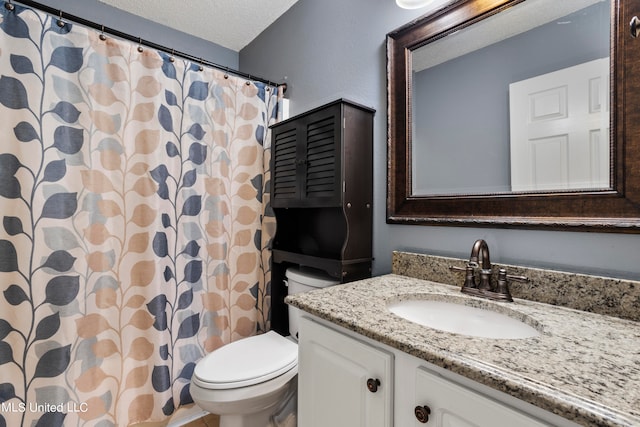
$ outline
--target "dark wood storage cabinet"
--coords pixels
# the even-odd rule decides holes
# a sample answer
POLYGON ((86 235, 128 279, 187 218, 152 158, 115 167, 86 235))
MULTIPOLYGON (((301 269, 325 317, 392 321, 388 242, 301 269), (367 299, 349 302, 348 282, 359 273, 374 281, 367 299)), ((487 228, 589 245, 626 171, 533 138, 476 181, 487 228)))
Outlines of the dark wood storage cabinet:
POLYGON ((271 199, 277 222, 277 230, 273 245, 272 296, 272 327, 284 333, 289 330, 286 315, 284 276, 287 267, 297 265, 320 269, 344 283, 371 276, 372 249, 373 155, 373 109, 342 99, 286 120, 272 126, 271 199))

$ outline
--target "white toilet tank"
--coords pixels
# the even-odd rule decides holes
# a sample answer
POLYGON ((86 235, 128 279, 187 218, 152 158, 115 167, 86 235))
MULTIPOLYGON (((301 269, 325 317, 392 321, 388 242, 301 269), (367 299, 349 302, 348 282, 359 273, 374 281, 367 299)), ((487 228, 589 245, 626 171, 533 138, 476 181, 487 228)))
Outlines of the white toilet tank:
MULTIPOLYGON (((286 281, 288 288, 288 295, 291 295, 319 288, 323 288, 334 285, 339 284, 339 280, 330 276, 325 271, 303 267, 291 267, 286 270, 285 275, 287 279, 286 281)), ((298 335, 298 330, 300 310, 290 305, 288 306, 289 322, 289 327, 290 335, 297 339, 298 335)))

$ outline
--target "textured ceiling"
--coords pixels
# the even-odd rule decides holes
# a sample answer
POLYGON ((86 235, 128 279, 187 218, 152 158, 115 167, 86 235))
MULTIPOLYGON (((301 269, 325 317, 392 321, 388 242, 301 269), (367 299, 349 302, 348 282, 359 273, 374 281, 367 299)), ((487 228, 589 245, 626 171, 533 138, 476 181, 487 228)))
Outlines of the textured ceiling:
POLYGON ((98 0, 101 2, 147 19, 212 42, 237 52, 246 46, 265 29, 292 6, 297 0, 140 0, 134 2, 130 0, 98 0))

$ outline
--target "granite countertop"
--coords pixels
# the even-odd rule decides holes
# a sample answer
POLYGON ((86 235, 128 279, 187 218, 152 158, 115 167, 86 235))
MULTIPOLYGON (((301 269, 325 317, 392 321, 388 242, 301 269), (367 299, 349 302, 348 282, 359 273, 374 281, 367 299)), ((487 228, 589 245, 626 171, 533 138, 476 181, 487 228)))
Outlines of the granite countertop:
POLYGON ((515 303, 496 303, 463 295, 456 287, 421 279, 390 274, 382 276, 287 297, 286 302, 309 313, 505 393, 585 426, 640 426, 640 322, 515 298, 515 303), (441 300, 467 298, 475 305, 497 307, 495 311, 509 310, 537 328, 542 334, 532 338, 507 340, 472 337, 435 330, 402 319, 386 310, 386 302, 416 298, 430 298, 433 293, 441 300))

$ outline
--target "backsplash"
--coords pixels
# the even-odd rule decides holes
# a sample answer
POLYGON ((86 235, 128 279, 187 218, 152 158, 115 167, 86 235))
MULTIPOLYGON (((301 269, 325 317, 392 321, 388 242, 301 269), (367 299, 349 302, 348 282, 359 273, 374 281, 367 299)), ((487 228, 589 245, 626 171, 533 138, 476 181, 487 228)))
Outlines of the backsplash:
MULTIPOLYGON (((531 280, 527 283, 509 282, 511 293, 514 298, 519 298, 632 320, 640 322, 640 282, 572 273, 494 263, 493 265, 495 273, 500 268, 506 268, 509 274, 526 276, 531 280)), ((464 273, 449 270, 449 266, 465 267, 467 260, 462 259, 404 252, 393 252, 392 265, 392 273, 461 287, 464 280, 464 273)))

